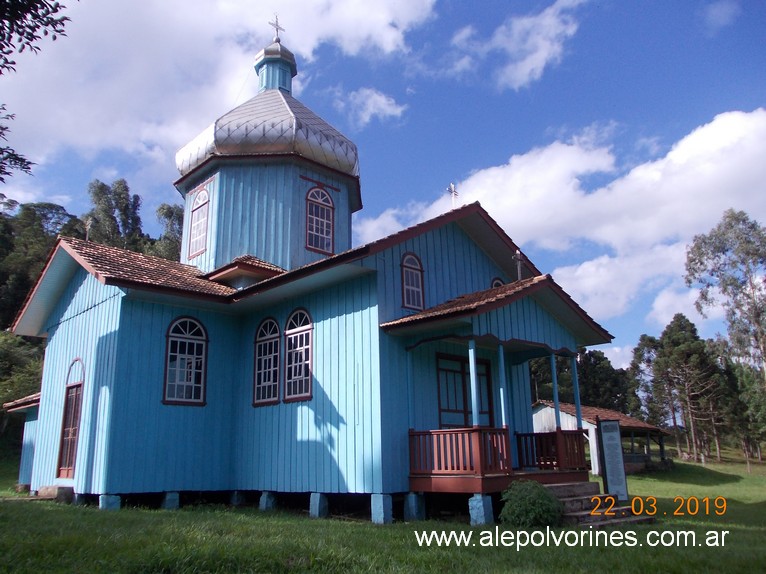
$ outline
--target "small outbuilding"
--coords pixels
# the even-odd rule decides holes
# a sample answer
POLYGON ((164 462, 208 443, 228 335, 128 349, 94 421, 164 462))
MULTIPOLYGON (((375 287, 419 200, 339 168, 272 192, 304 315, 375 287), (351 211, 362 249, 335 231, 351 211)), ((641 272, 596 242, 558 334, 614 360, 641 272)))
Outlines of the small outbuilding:
MULTIPOLYGON (((637 472, 651 466, 654 461, 665 461, 664 437, 669 434, 665 430, 620 412, 608 409, 581 405, 583 433, 587 433, 590 454, 591 470, 594 475, 600 475, 600 463, 596 428, 598 420, 619 420, 623 445, 625 468, 627 473, 637 472)), ((557 430, 554 401, 541 400, 533 404, 533 425, 535 433, 550 432, 557 430)), ((560 426, 562 430, 577 430, 576 405, 559 402, 560 426)))

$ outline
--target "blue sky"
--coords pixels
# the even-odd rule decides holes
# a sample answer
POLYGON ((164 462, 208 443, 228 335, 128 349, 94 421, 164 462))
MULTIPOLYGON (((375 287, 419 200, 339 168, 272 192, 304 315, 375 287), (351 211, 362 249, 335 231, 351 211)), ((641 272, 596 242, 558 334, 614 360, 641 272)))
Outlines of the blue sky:
POLYGON ((706 337, 723 328, 717 316, 704 320, 693 311, 694 293, 682 283, 685 246, 695 234, 707 232, 731 206, 766 224, 766 3, 756 0, 640 1, 535 0, 466 2, 454 0, 265 0, 259 3, 231 0, 172 1, 83 0, 69 3, 68 37, 43 44, 41 53, 18 56, 18 73, 0 77, 0 97, 16 115, 9 143, 37 163, 32 177, 13 175, 1 192, 20 201, 55 201, 79 215, 88 210, 87 185, 94 177, 109 182, 122 176, 143 199, 144 228, 154 235, 160 233, 152 213, 161 202, 176 202, 174 153, 216 118, 256 93, 253 57, 274 35, 267 23, 279 14, 282 41, 299 59, 294 95, 356 142, 359 149, 364 210, 355 218, 355 242, 366 242, 451 208, 445 189, 453 181, 459 189, 458 203, 479 201, 543 271, 547 272, 616 337, 613 346, 602 348, 618 367, 625 365, 641 333, 659 334, 676 312, 686 312, 706 337))

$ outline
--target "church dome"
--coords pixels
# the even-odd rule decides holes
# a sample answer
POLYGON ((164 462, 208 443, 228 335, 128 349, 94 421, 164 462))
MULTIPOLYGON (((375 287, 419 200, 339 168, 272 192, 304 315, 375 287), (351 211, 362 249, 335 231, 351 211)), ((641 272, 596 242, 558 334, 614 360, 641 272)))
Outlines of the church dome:
POLYGON ((294 55, 282 45, 277 36, 271 45, 261 51, 256 57, 255 69, 258 74, 260 90, 256 96, 225 114, 176 153, 176 166, 183 177, 211 158, 220 157, 293 154, 355 177, 359 175, 358 156, 355 144, 297 100, 291 94, 291 81, 297 72, 294 55))

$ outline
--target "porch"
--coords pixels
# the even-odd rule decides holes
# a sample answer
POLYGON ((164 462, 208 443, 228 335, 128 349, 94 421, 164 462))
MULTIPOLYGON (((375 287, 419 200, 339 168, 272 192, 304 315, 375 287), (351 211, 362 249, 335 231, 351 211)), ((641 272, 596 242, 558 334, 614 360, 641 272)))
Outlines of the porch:
POLYGON ((419 431, 409 429, 410 472, 409 477, 410 491, 432 493, 494 493, 503 491, 513 480, 526 479, 548 484, 588 481, 588 471, 585 458, 584 439, 582 431, 566 431, 559 429, 553 432, 516 434, 517 461, 514 466, 509 432, 507 428, 476 427, 419 431))

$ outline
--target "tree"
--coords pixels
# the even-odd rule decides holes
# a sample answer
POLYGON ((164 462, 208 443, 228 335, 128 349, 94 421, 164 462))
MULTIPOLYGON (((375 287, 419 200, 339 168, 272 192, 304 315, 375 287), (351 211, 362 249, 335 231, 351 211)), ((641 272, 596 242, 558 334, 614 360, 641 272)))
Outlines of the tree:
POLYGON ((695 236, 687 251, 685 280, 688 286, 700 287, 696 303, 697 309, 702 313, 720 301, 726 313, 729 339, 735 354, 741 359, 749 362, 761 370, 762 380, 766 387, 766 280, 766 230, 758 222, 751 220, 745 212, 728 209, 719 224, 707 234, 695 236))
POLYGON ((2 197, 7 206, 16 207, 16 214, 0 212, 0 328, 5 328, 10 325, 29 291, 32 287, 59 233, 81 237, 81 221, 69 213, 61 206, 50 203, 33 203, 20 205, 2 197))
MULTIPOLYGON (((42 346, 30 343, 21 338, 4 331, 0 331, 0 405, 6 402, 18 399, 39 391, 42 371, 42 346)), ((0 410, 0 431, 7 421, 2 415, 3 411, 0 410)))
POLYGON ((180 261, 181 242, 183 226, 184 207, 179 204, 172 205, 164 203, 158 207, 156 213, 158 221, 163 225, 164 231, 160 238, 147 248, 146 253, 174 261, 180 261))
MULTIPOLYGON (((40 50, 39 43, 43 36, 49 36, 54 40, 60 35, 65 35, 64 28, 70 18, 60 15, 65 8, 63 4, 46 0, 6 0, 0 4, 0 75, 16 70, 16 62, 11 59, 14 53, 20 53, 26 50, 36 52, 40 50)), ((33 164, 13 149, 3 145, 0 149, 0 184, 15 170, 30 173, 33 164)), ((0 140, 7 141, 8 127, 5 122, 13 119, 14 115, 6 112, 6 106, 0 103, 0 140)))
POLYGON ((82 217, 86 228, 86 235, 89 240, 102 244, 134 251, 143 252, 149 238, 142 233, 142 223, 139 213, 141 205, 141 197, 136 194, 131 195, 126 180, 121 178, 113 182, 111 186, 94 179, 89 185, 88 191, 94 208, 82 217))
POLYGON ((635 385, 624 369, 615 369, 602 351, 582 349, 578 356, 578 379, 582 404, 597 407, 613 410, 632 415, 638 414, 640 408, 635 385))

